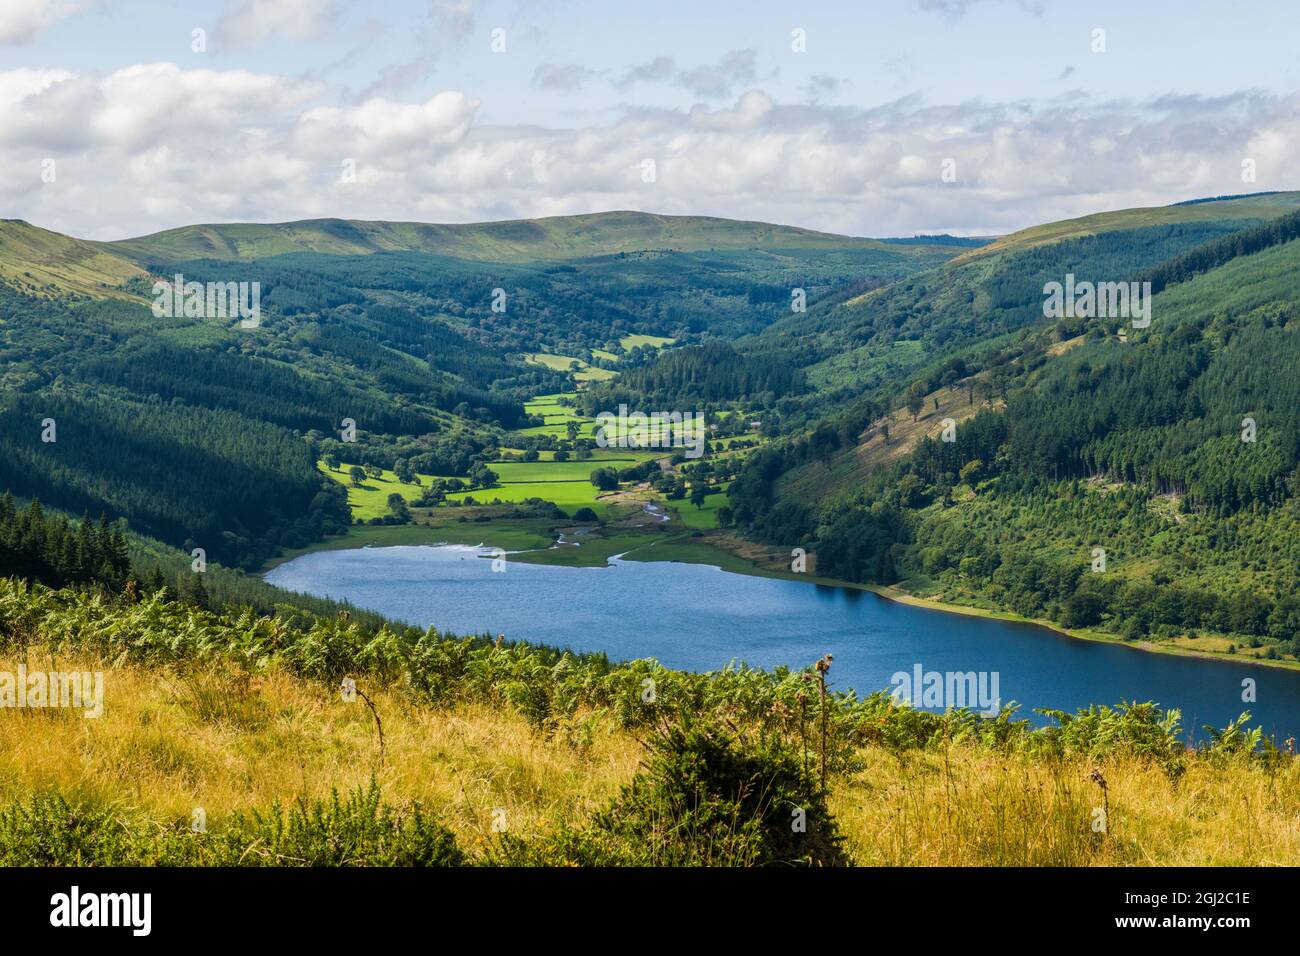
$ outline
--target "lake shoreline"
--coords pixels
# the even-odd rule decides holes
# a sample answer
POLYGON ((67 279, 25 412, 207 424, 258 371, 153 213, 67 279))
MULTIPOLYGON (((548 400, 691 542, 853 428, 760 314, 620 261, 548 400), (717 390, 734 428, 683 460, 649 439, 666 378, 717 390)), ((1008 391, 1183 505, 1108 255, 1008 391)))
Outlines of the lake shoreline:
POLYGON ((1187 657, 1250 666, 1270 667, 1287 670, 1300 670, 1300 663, 1295 662, 1254 658, 1168 646, 1149 641, 1127 641, 1120 637, 1102 632, 1071 630, 1045 619, 1026 618, 1013 612, 1004 612, 965 605, 952 604, 914 595, 893 586, 873 585, 842 585, 860 588, 872 592, 885 599, 908 605, 943 612, 1038 626, 1065 638, 1124 647, 1137 651, 1180 657, 1187 657))
MULTIPOLYGON (((886 600, 932 611, 1036 626, 1069 639, 1112 645, 1149 653, 1295 671, 1300 669, 1300 662, 1247 657, 1167 645, 1150 641, 1131 641, 1099 631, 1067 629, 1054 622, 1038 618, 1028 618, 1016 613, 947 602, 915 595, 898 586, 855 583, 832 578, 763 567, 726 548, 716 536, 674 538, 661 541, 629 543, 625 548, 615 539, 606 539, 617 546, 595 556, 600 560, 590 566, 600 566, 616 553, 624 560, 700 564, 734 573, 870 592, 886 600), (658 549, 667 557, 654 556, 657 544, 671 545, 658 549)), ((556 532, 536 526, 502 528, 503 522, 491 522, 485 526, 474 522, 454 523, 435 526, 411 525, 379 527, 362 526, 341 535, 273 559, 261 568, 260 575, 305 554, 326 550, 349 550, 370 547, 465 545, 489 545, 504 548, 514 559, 539 564, 560 564, 550 560, 536 560, 555 553, 556 532), (521 534, 530 536, 533 544, 546 537, 548 543, 533 547, 519 547, 521 534), (492 538, 495 532, 505 532, 514 548, 492 538)), ((566 561, 560 566, 584 566, 566 561)))

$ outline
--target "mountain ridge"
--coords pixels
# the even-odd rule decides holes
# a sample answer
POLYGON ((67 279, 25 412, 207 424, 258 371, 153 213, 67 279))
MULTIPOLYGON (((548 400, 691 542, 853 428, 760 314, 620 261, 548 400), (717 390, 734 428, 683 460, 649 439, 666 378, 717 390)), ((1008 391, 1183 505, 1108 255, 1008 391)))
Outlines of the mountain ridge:
MULTIPOLYGON (((100 243, 103 248, 138 262, 195 259, 249 259, 300 251, 349 255, 391 251, 426 252, 471 260, 508 261, 575 258, 657 250, 691 251, 764 248, 824 248, 895 249, 883 239, 845 236, 795 226, 703 216, 677 216, 621 210, 579 215, 447 224, 406 221, 327 218, 274 223, 234 223, 194 224, 139 237, 100 243)), ((920 245, 945 246, 937 241, 920 245)))

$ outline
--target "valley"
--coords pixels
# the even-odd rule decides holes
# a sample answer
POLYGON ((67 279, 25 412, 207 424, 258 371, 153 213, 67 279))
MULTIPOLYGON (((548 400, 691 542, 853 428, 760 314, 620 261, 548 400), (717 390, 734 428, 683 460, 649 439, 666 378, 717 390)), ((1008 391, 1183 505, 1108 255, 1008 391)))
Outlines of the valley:
MULTIPOLYGON (((30 645, 99 660, 168 719, 167 729, 247 725, 242 737, 167 738, 194 796, 177 796, 163 760, 137 804, 140 853, 182 853, 147 836, 190 801, 206 800, 230 842, 258 839, 241 813, 282 789, 295 736, 258 737, 272 714, 358 675, 378 699, 392 747, 374 765, 386 799, 434 803, 458 846, 479 862, 674 860, 676 843, 649 853, 599 830, 633 778, 638 689, 648 679, 698 718, 723 714, 795 741, 823 653, 837 662, 817 711, 830 725, 827 740, 789 744, 835 777, 799 799, 828 799, 854 862, 901 860, 872 816, 893 803, 867 778, 903 753, 928 761, 937 740, 960 741, 949 781, 972 801, 1025 774, 1078 774, 1105 749, 1131 829, 1121 841, 1072 843, 1069 805, 1017 807, 1018 822, 1054 834, 1049 846, 1025 837, 963 845, 972 862, 1224 861, 1214 837, 1241 824, 1222 815, 1175 840, 1142 799, 1152 763, 1177 759, 1214 789, 1254 788, 1253 755, 1283 752, 1300 727, 1294 682, 1300 659, 1300 323, 1293 275, 1300 252, 1300 195, 1272 193, 1054 222, 993 240, 875 240, 713 219, 625 213, 467 226, 317 220, 276 225, 210 225, 96 244, 0 222, 0 487, 0 556, 21 581, 0 602, 7 654, 30 645), (152 278, 180 273, 199 282, 260 282, 261 321, 150 313, 152 278), (897 701, 888 685, 921 655, 945 673, 999 675, 1005 695, 984 717, 962 704, 897 701), (1117 313, 1047 315, 1045 296, 1068 276, 1091 283, 1150 283, 1149 326, 1117 313), (482 742, 465 750, 437 730, 430 739, 448 773, 511 767, 460 792, 412 784, 432 719, 482 742), (623 410, 699 416, 700 431, 638 443, 623 410), (213 768, 256 754, 248 800, 221 789, 213 768), (219 706, 191 662, 222 660, 214 678, 245 688, 219 706), (490 817, 499 806, 520 817, 519 843, 493 839, 490 817), (102 620, 107 613, 140 643, 119 654, 102 620), (40 441, 44 420, 57 421, 57 442, 40 441), (1067 755, 1050 773, 1040 754, 1067 755)), ((363 719, 318 713, 312 730, 347 751, 367 751, 363 719)), ((1291 859, 1282 816, 1259 821, 1258 840, 1291 859)), ((103 754, 144 748, 116 714, 103 754)), ((322 801, 328 759, 318 752, 299 792, 322 801)), ((348 813, 367 812, 366 773, 347 771, 348 813)), ((88 808, 110 793, 102 779, 73 775, 88 808)), ((37 778, 20 772, 0 795, 17 808, 37 778)), ((724 745, 690 736, 672 753, 724 745)), ((890 786, 921 786, 904 768, 890 786)))

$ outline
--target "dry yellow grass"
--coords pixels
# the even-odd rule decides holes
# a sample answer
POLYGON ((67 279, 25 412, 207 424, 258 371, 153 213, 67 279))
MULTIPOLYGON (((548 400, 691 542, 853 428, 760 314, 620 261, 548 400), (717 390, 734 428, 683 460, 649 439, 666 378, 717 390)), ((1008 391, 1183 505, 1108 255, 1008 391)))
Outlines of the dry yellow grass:
MULTIPOLYGON (((277 673, 250 677, 235 669, 176 674, 132 668, 110 669, 92 660, 59 658, 58 669, 105 670, 105 713, 91 720, 74 711, 0 709, 0 803, 51 788, 70 798, 129 804, 161 820, 189 820, 193 808, 202 806, 211 822, 234 810, 259 807, 366 785, 373 773, 389 801, 417 799, 433 809, 467 849, 491 836, 494 808, 504 808, 510 831, 524 836, 568 820, 582 820, 635 772, 641 746, 597 716, 576 720, 545 738, 509 709, 468 704, 441 710, 415 705, 400 693, 368 690, 383 723, 385 755, 380 762, 374 719, 363 701, 344 702, 339 693, 277 673)), ((27 666, 49 668, 49 659, 33 653, 27 666)), ((16 671, 18 659, 0 659, 0 670, 16 671)))
MULTIPOLYGON (((346 703, 336 691, 277 673, 253 676, 216 665, 185 673, 134 668, 111 668, 92 659, 50 658, 34 651, 26 660, 29 668, 105 670, 105 715, 88 720, 75 711, 0 709, 0 804, 52 789, 68 798, 128 807, 161 822, 185 821, 200 805, 214 824, 226 813, 366 786, 373 773, 389 801, 419 800, 434 810, 470 852, 491 842, 494 809, 504 807, 508 829, 524 837, 584 819, 632 777, 642 756, 641 745, 602 714, 587 714, 542 735, 508 709, 475 704, 430 709, 398 691, 360 687, 372 697, 384 724, 385 752, 381 762, 373 717, 363 702, 346 703)), ((1131 760, 1049 760, 961 745, 938 751, 895 753, 875 746, 859 750, 860 769, 834 782, 831 803, 853 860, 862 865, 1300 865, 1300 763, 1285 758, 1274 768, 1190 758, 1183 773, 1173 778, 1154 764, 1131 760), (1107 834, 1094 832, 1094 819, 1108 800, 1107 834), (1107 792, 1091 776, 1100 770, 1107 792)), ((16 671, 19 658, 0 658, 0 670, 16 671)))
POLYGON ((908 754, 901 758, 880 750, 865 751, 866 769, 835 791, 830 806, 848 836, 856 862, 868 865, 1072 866, 1091 865, 1298 865, 1300 861, 1300 772, 1294 759, 1282 763, 1276 773, 1202 759, 1190 760, 1183 774, 1175 779, 1153 764, 1130 760, 1086 761, 1071 758, 1053 762, 956 746, 950 753, 908 754), (1098 769, 1107 786, 1106 795, 1090 775, 1098 769), (1104 815, 1107 833, 1095 832, 1094 821, 1104 815))

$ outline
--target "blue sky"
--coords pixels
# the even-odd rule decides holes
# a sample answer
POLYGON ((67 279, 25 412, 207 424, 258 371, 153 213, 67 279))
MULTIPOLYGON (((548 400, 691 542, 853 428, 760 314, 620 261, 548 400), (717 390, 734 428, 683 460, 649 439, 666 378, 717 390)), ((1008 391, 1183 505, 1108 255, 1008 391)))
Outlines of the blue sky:
POLYGON ((870 3, 673 2, 615 3, 400 0, 382 4, 319 0, 0 0, 0 163, 12 173, 0 183, 1 213, 91 237, 116 237, 196 221, 340 216, 456 221, 630 208, 764 219, 858 234, 995 233, 1070 215, 1218 193, 1290 187, 1297 141, 1297 4, 1019 2, 1015 0, 880 0, 870 3), (794 29, 806 31, 806 52, 791 49, 794 29), (193 30, 205 30, 206 50, 191 50, 193 30), (344 183, 338 169, 350 159, 358 175, 344 183), (493 30, 504 30, 505 52, 493 52, 493 30), (1094 52, 1096 29, 1105 30, 1105 52, 1094 52), (949 159, 956 179, 940 178, 949 159), (40 177, 51 159, 58 175, 40 177))

